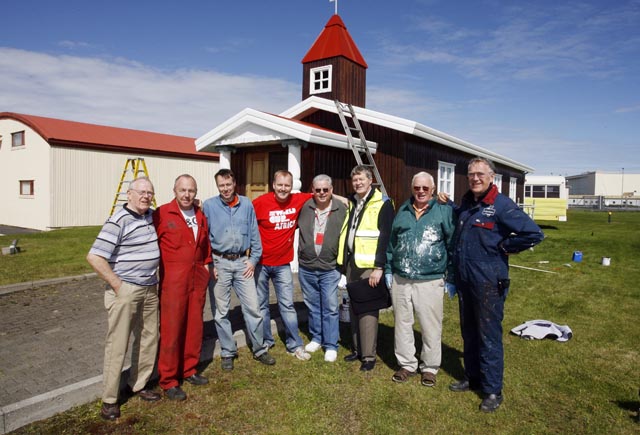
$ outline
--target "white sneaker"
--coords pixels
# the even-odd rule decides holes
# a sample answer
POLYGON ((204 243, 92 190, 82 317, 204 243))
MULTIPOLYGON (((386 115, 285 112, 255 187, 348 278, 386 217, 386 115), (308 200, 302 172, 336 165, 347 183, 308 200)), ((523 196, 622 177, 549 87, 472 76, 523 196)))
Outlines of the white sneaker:
POLYGON ((314 341, 310 341, 305 347, 304 350, 310 353, 313 353, 320 349, 321 348, 321 344, 314 341))
POLYGON ((304 348, 300 346, 293 352, 287 352, 291 355, 294 356, 298 359, 303 361, 307 361, 311 359, 311 357, 310 353, 306 352, 304 348))
POLYGON ((335 350, 327 350, 325 353, 324 360, 327 362, 335 362, 337 358, 337 351, 335 350))

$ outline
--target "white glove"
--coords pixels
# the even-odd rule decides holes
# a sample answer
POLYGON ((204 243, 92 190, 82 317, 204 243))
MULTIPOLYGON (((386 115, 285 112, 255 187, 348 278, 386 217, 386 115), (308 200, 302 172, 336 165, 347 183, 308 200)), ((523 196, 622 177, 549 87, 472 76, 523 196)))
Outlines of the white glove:
POLYGON ((344 290, 346 289, 347 281, 346 276, 343 274, 342 274, 339 281, 338 286, 339 289, 344 290))
POLYGON ((389 291, 391 291, 393 279, 393 275, 390 273, 388 273, 384 275, 385 279, 385 283, 389 291))
POLYGON ((447 282, 445 282, 444 289, 445 291, 448 295, 450 299, 453 299, 457 291, 456 292, 456 288, 455 284, 447 282))

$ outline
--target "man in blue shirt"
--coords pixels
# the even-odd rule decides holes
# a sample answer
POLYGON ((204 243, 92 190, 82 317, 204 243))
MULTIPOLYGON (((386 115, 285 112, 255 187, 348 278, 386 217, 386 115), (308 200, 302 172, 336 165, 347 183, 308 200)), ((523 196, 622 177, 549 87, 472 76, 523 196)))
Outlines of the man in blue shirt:
POLYGON ((453 263, 455 271, 455 285, 459 298, 460 322, 464 348, 463 354, 465 373, 465 378, 450 385, 450 390, 457 392, 480 390, 484 396, 479 409, 484 412, 494 412, 503 401, 502 389, 503 383, 504 357, 502 338, 502 322, 505 302, 509 289, 508 256, 525 250, 541 242, 544 236, 538 225, 510 199, 500 193, 494 184, 495 168, 492 162, 485 158, 475 157, 469 161, 467 176, 470 190, 463 196, 460 207, 456 209, 457 225, 453 243, 453 263))
POLYGON ((240 302, 244 319, 251 343, 251 348, 255 359, 264 364, 271 365, 275 364, 275 360, 268 352, 268 345, 264 342, 263 320, 260 314, 254 278, 254 270, 262 254, 262 247, 255 212, 251 202, 247 197, 235 194, 236 184, 234 173, 229 169, 222 169, 215 174, 217 187, 220 194, 205 201, 203 208, 209 227, 209 234, 214 262, 213 270, 214 287, 209 289, 212 302, 215 326, 221 346, 222 370, 233 370, 233 361, 237 356, 237 347, 229 318, 229 312, 231 301, 231 288, 233 287, 240 302))

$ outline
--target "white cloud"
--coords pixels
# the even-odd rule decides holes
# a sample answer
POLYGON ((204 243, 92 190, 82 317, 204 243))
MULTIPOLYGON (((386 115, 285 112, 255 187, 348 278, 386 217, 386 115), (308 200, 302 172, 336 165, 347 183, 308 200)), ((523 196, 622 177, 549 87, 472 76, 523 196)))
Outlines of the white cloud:
POLYGON ((186 69, 165 71, 125 59, 87 58, 75 56, 45 54, 0 46, 0 93, 2 104, 0 111, 8 111, 167 133, 197 137, 246 107, 277 113, 300 100, 299 84, 260 76, 232 75, 210 70, 192 70, 186 69))

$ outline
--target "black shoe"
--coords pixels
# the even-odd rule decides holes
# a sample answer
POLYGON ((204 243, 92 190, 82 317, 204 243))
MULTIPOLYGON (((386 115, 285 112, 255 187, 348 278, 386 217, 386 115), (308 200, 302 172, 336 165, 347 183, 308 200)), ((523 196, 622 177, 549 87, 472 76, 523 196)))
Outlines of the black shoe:
POLYGON ((194 385, 204 385, 209 383, 209 381, 206 377, 196 373, 186 378, 184 378, 184 381, 194 385))
POLYGON ((503 398, 502 394, 489 394, 484 397, 481 403, 479 409, 483 412, 488 413, 493 412, 498 409, 502 402, 503 402, 503 398))
POLYGON ((234 366, 234 357, 222 357, 221 360, 221 368, 226 371, 230 371, 233 370, 234 366))
POLYGON ((471 383, 468 379, 464 379, 450 384, 449 386, 449 390, 455 392, 461 392, 474 391, 479 390, 478 386, 474 383, 471 383))
POLYGON ((353 362, 359 360, 360 358, 359 354, 357 352, 353 352, 343 357, 344 361, 349 362, 353 362))
POLYGON ((268 351, 260 355, 261 356, 255 356, 254 354, 254 359, 266 365, 275 365, 276 361, 274 357, 270 355, 268 351))
POLYGON ((165 390, 165 393, 169 400, 182 401, 186 400, 187 396, 185 392, 178 386, 177 387, 173 387, 167 390, 165 390))
POLYGON ((103 419, 111 421, 115 420, 120 417, 120 407, 118 403, 113 404, 103 403, 101 409, 100 414, 103 419))
POLYGON ((376 361, 374 360, 370 360, 372 361, 363 361, 360 367, 360 371, 369 371, 373 370, 376 364, 376 361))

